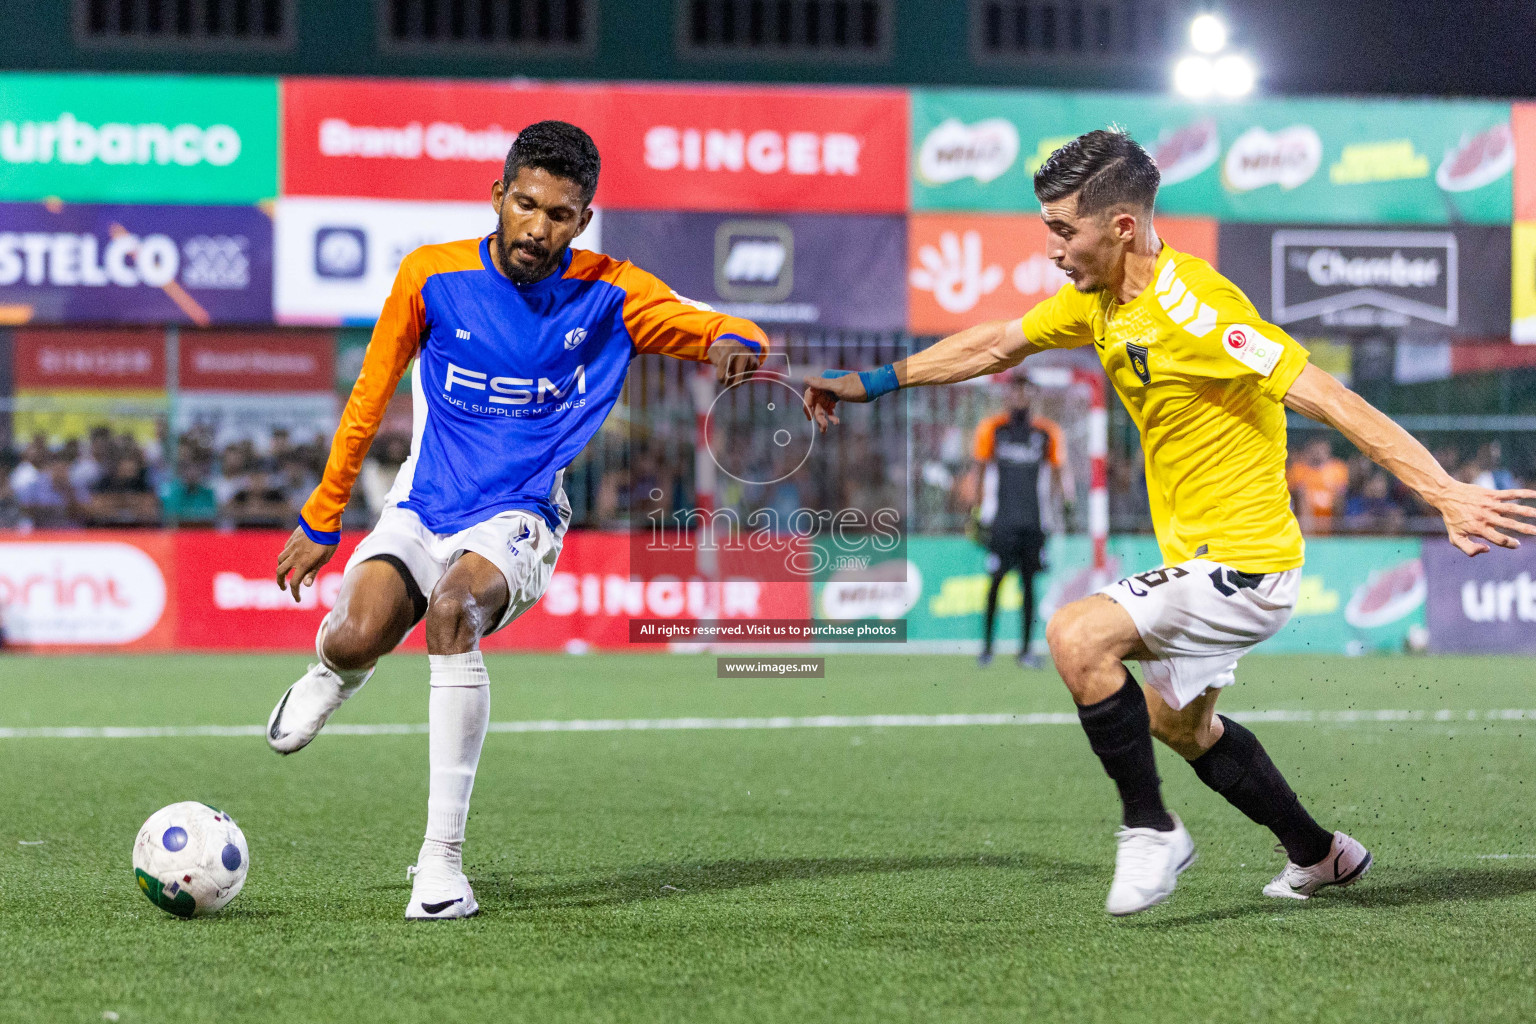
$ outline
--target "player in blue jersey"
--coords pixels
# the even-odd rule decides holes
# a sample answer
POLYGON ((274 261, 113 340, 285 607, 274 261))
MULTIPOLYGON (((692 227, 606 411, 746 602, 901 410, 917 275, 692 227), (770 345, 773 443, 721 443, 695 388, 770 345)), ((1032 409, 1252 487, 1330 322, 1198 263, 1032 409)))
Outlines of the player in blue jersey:
POLYGON ((391 396, 412 360, 413 440, 377 525, 351 555, 337 602, 316 633, 318 663, 285 693, 268 720, 268 743, 281 754, 307 746, 338 707, 365 684, 379 658, 393 650, 424 617, 430 665, 428 814, 407 919, 466 918, 478 909, 460 859, 470 796, 489 717, 488 678, 478 641, 514 620, 540 599, 552 575, 571 513, 562 486, 564 472, 601 425, 620 394, 631 358, 644 351, 713 363, 719 382, 730 385, 754 373, 768 342, 760 327, 680 297, 654 276, 626 262, 570 247, 590 221, 601 161, 596 146, 581 128, 547 120, 520 132, 490 193, 498 224, 488 237, 419 248, 404 259, 334 438, 326 470, 280 556, 275 577, 296 599, 336 551, 343 508, 391 396))

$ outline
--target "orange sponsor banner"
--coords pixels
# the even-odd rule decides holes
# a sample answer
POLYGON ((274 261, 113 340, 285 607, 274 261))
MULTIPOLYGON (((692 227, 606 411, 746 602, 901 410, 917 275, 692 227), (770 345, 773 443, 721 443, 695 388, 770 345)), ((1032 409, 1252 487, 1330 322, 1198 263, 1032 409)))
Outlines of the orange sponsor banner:
POLYGON ((1518 221, 1536 221, 1536 103, 1513 103, 1511 121, 1516 151, 1514 169, 1513 191, 1514 219, 1518 221))
MULTIPOLYGON (((947 334, 983 321, 1020 317, 1039 301, 1055 293, 1068 280, 1046 256, 1047 232, 1038 216, 1015 214, 961 214, 934 212, 910 216, 908 277, 910 329, 916 334, 947 334)), ((1155 222, 1159 236, 1178 249, 1217 264, 1217 223, 1212 219, 1159 217, 1155 222)))

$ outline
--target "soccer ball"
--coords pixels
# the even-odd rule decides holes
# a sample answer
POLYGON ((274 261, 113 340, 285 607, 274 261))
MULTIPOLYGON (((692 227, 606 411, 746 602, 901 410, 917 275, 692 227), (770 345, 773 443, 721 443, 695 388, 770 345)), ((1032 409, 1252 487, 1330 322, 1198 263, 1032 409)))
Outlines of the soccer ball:
POLYGON ((193 800, 172 804, 154 813, 141 827, 134 845, 133 862, 137 883, 151 903, 176 916, 186 918, 214 914, 239 894, 247 875, 249 856, 245 836, 233 819, 217 809, 193 800))

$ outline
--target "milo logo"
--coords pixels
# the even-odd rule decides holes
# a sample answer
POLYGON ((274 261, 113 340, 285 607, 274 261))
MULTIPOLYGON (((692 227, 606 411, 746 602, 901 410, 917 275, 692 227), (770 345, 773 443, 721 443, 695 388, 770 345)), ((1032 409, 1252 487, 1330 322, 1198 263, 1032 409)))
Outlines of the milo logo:
POLYGON ((0 162, 23 165, 55 163, 85 166, 94 162, 111 165, 165 165, 226 167, 238 159, 242 140, 234 128, 223 123, 204 127, 187 123, 171 126, 161 123, 107 123, 94 126, 65 111, 55 121, 0 121, 0 162))

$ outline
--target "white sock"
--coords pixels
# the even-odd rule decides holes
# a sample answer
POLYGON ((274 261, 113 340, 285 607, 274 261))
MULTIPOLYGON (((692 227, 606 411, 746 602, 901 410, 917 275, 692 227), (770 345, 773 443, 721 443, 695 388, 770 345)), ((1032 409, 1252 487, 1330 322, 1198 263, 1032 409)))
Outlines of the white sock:
POLYGON ((345 670, 335 667, 324 653, 324 639, 330 619, 329 613, 322 621, 316 635, 316 653, 319 660, 324 667, 340 678, 345 689, 352 690, 361 686, 371 675, 375 668, 345 670))
POLYGON ((432 857, 446 862, 455 870, 462 870, 462 845, 465 835, 468 809, 476 770, 489 720, 489 678, 479 650, 457 655, 430 655, 429 738, 429 794, 427 827, 418 862, 432 857))

